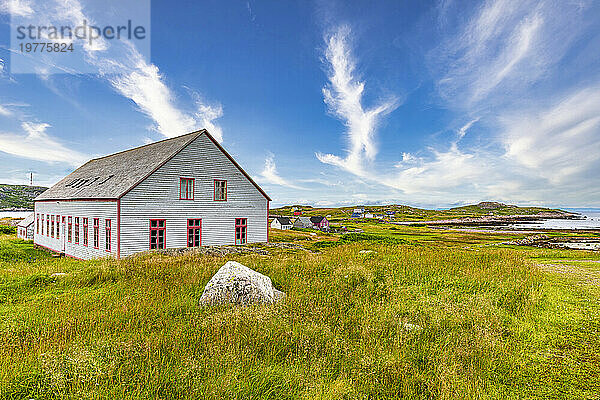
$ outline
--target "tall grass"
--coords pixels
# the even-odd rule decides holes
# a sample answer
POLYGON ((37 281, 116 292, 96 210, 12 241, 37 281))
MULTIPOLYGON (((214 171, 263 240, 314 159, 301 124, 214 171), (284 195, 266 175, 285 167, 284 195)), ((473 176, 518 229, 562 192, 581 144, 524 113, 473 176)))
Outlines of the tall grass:
MULTIPOLYGON (((518 251, 497 249, 475 251, 360 242, 324 249, 322 253, 283 253, 277 256, 239 255, 231 258, 271 277, 276 287, 287 293, 286 301, 272 306, 230 307, 200 307, 198 300, 207 281, 228 258, 193 255, 172 256, 149 254, 128 259, 85 262, 66 260, 4 265, 0 283, 0 397, 5 398, 313 398, 332 399, 355 398, 413 398, 418 399, 567 397, 582 398, 598 380, 599 366, 591 360, 577 360, 587 372, 597 374, 579 382, 571 367, 545 354, 554 352, 561 343, 547 339, 568 333, 581 318, 597 328, 597 319, 570 310, 567 323, 552 314, 564 312, 556 296, 560 293, 518 251), (10 272, 23 266, 25 273, 10 272), (359 254, 366 247, 375 252, 359 254), (67 275, 52 276, 57 271, 67 275)), ((598 349, 598 340, 586 335, 585 343, 598 349)))

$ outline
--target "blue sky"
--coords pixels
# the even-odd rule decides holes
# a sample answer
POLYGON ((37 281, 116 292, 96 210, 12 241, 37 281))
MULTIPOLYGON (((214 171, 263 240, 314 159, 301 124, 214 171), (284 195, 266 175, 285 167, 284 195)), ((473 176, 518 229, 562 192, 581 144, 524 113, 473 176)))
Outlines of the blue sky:
POLYGON ((591 1, 433 1, 429 2, 303 1, 230 1, 169 2, 151 1, 151 58, 144 58, 135 48, 126 53, 82 48, 82 60, 98 69, 97 74, 53 73, 40 63, 35 73, 23 74, 11 70, 10 18, 38 18, 42 14, 47 21, 94 19, 99 2, 87 0, 0 0, 0 183, 27 184, 29 171, 34 171, 36 184, 51 185, 88 159, 206 127, 274 199, 273 204, 308 203, 318 206, 390 203, 443 207, 486 200, 525 204, 582 207, 600 207, 600 3, 591 1))

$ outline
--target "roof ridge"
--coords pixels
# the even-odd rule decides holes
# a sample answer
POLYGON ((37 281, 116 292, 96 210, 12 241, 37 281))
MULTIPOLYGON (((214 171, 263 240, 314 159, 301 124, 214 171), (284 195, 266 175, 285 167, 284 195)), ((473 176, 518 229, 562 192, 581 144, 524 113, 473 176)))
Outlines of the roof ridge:
POLYGON ((83 165, 84 165, 90 162, 99 160, 103 159, 117 155, 129 152, 157 144, 176 139, 179 139, 186 136, 197 134, 202 134, 207 129, 201 129, 196 131, 181 135, 170 138, 163 139, 161 140, 136 147, 124 150, 103 156, 91 159, 83 165))

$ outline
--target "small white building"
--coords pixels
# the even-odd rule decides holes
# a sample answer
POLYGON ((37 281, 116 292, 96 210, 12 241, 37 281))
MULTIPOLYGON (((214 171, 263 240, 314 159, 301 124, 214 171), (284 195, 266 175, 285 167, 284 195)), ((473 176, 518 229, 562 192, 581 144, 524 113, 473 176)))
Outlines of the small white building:
POLYGON ((268 241, 268 221, 269 197, 205 129, 188 134, 91 160, 50 188, 35 199, 34 244, 73 257, 83 259, 111 256, 118 258, 147 250, 190 247, 205 245, 229 245, 268 241))
POLYGON ((293 225, 291 219, 288 217, 275 217, 271 223, 271 227, 275 229, 286 230, 292 229, 293 225))
POLYGON ((17 228, 17 237, 21 239, 28 240, 34 240, 34 213, 31 213, 24 219, 18 223, 17 228))

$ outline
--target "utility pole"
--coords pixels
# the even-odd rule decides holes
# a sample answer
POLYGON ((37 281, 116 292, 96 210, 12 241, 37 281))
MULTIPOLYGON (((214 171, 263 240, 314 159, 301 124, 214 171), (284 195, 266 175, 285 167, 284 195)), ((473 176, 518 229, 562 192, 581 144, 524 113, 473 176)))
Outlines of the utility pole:
POLYGON ((33 186, 33 174, 34 173, 30 172, 30 186, 33 186))

